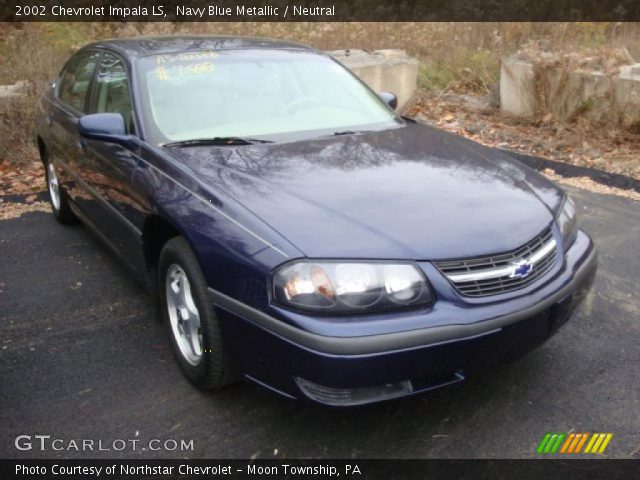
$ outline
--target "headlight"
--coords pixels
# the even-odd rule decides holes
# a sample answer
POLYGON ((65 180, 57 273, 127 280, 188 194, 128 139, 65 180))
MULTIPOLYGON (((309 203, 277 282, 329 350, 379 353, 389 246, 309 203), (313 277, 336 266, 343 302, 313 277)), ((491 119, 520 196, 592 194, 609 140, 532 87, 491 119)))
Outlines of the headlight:
POLYGON ((566 196, 562 207, 556 219, 563 241, 563 246, 565 250, 572 244, 576 237, 577 233, 577 219, 576 208, 574 203, 569 196, 566 196))
POLYGON ((426 305, 432 302, 431 291, 423 275, 413 264, 351 262, 313 261, 305 260, 281 267, 273 276, 273 296, 278 304, 304 310, 322 311, 328 313, 347 313, 376 311, 426 305))

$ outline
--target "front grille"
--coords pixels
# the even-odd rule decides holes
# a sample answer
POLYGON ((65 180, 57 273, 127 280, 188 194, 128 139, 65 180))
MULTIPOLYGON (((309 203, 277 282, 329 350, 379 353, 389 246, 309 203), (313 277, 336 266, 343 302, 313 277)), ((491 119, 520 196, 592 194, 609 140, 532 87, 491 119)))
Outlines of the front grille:
POLYGON ((505 293, 526 287, 549 272, 556 265, 556 243, 550 226, 540 234, 526 244, 512 251, 494 255, 464 259, 435 262, 436 267, 446 276, 460 294, 473 297, 480 297, 505 293), (531 268, 526 274, 521 271, 527 269, 527 265, 531 268))

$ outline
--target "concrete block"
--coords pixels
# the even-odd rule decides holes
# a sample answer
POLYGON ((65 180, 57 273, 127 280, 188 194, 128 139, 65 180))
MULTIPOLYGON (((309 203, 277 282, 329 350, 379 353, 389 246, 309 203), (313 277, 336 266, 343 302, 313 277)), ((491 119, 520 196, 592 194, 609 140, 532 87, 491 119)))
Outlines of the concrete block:
POLYGON ((0 107, 4 107, 9 104, 13 100, 24 96, 28 93, 29 83, 28 81, 19 81, 14 84, 10 85, 0 85, 0 107))
POLYGON ((621 66, 618 73, 605 72, 586 68, 571 70, 567 67, 557 66, 548 61, 546 67, 537 67, 517 54, 504 60, 501 67, 500 86, 500 103, 502 111, 509 114, 525 117, 550 114, 558 120, 570 120, 580 114, 594 121, 604 121, 622 122, 628 125, 640 122, 640 64, 621 66))
POLYGON ((378 50, 370 53, 360 50, 340 50, 327 52, 334 58, 348 68, 371 88, 377 92, 387 91, 395 94, 398 98, 398 112, 401 112, 411 99, 417 87, 418 65, 417 61, 407 55, 405 51, 388 49, 389 50, 378 50))
POLYGON ((537 111, 535 76, 534 67, 529 63, 516 57, 511 57, 502 62, 500 76, 500 103, 502 111, 512 115, 524 117, 533 117, 537 111))
POLYGON ((600 121, 608 120, 611 116, 612 112, 614 99, 612 93, 612 78, 602 72, 595 71, 593 72, 579 72, 582 89, 581 102, 578 108, 585 110, 586 115, 593 120, 600 121))
POLYGON ((616 107, 619 111, 622 120, 624 124, 629 125, 640 122, 640 63, 621 67, 620 72, 616 80, 615 87, 615 95, 616 107))
POLYGON ((542 87, 544 106, 543 111, 550 113, 557 119, 566 120, 573 118, 580 113, 593 120, 599 121, 611 118, 612 108, 611 81, 610 77, 599 71, 583 71, 579 70, 571 72, 559 69, 551 69, 541 73, 542 78, 537 81, 546 81, 546 88, 542 87))

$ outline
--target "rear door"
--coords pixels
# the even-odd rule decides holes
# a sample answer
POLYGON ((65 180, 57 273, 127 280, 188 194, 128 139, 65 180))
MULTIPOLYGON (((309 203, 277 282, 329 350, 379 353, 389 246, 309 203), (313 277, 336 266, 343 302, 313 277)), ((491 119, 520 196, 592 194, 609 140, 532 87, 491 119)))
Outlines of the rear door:
POLYGON ((50 151, 51 159, 56 165, 60 179, 64 187, 71 197, 82 210, 88 209, 88 205, 92 200, 88 194, 79 184, 77 180, 85 163, 84 153, 77 128, 79 118, 86 113, 88 109, 90 88, 93 77, 100 58, 100 52, 95 50, 77 53, 67 64, 63 70, 55 88, 54 102, 55 106, 47 112, 46 124, 49 129, 48 136, 51 140, 50 151))

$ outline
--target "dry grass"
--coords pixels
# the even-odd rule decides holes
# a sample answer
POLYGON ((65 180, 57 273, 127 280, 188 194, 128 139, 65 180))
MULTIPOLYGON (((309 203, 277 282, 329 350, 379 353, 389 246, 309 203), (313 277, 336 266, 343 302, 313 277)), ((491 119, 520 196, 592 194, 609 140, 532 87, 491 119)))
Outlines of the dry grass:
POLYGON ((421 64, 419 86, 425 92, 437 93, 446 91, 486 93, 496 89, 501 58, 516 51, 531 41, 544 41, 554 48, 566 50, 582 48, 625 47, 636 60, 640 58, 640 25, 627 23, 386 23, 269 23, 244 22, 240 23, 60 23, 0 24, 0 84, 9 84, 25 79, 31 81, 28 99, 13 104, 0 118, 0 161, 18 164, 32 161, 36 153, 33 144, 33 106, 36 98, 48 81, 54 78, 68 55, 82 44, 99 38, 180 33, 265 36, 303 42, 321 49, 355 48, 367 50, 399 48, 418 58, 421 64))

